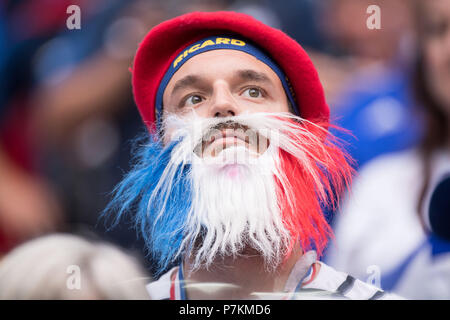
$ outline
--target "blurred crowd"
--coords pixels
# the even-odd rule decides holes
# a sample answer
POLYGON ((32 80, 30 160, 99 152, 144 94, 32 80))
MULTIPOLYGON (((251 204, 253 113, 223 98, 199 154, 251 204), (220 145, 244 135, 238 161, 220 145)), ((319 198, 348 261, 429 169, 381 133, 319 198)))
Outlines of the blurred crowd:
POLYGON ((269 25, 282 29, 304 47, 317 67, 331 111, 332 122, 349 132, 334 131, 354 160, 358 173, 353 191, 349 192, 339 212, 327 212, 327 218, 334 227, 336 238, 324 258, 331 265, 365 281, 369 278, 384 289, 408 298, 450 298, 450 223, 446 179, 450 171, 450 0, 287 0, 283 1, 219 0, 210 1, 152 0, 5 0, 0 3, 0 298, 141 298, 140 289, 106 288, 103 284, 114 281, 122 285, 127 279, 148 280, 153 276, 152 262, 130 219, 112 229, 101 213, 110 199, 111 191, 129 168, 134 138, 145 130, 132 97, 130 67, 139 42, 154 25, 185 12, 230 10, 247 13, 269 25), (88 263, 93 272, 105 273, 92 287, 75 297, 54 289, 46 297, 34 291, 39 284, 56 272, 51 263, 67 266, 88 263), (69 30, 66 25, 68 5, 77 4, 81 10, 81 29, 69 30), (365 10, 375 2, 380 7, 381 29, 368 29, 367 20, 371 14, 365 10), (26 288, 11 276, 15 272, 24 272, 36 280, 26 288), (22 266, 42 262, 42 268, 34 273, 22 266), (444 183, 444 190, 434 203, 434 191, 444 183), (68 259, 66 251, 79 252, 68 259), (378 272, 378 277, 372 277, 373 265, 378 272))

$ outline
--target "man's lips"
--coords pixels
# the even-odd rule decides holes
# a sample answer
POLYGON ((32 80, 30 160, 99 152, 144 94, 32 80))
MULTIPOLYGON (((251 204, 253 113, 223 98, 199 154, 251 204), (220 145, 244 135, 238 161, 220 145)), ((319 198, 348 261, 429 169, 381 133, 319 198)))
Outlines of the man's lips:
POLYGON ((199 157, 210 156, 215 157, 224 150, 231 147, 243 147, 252 153, 255 152, 259 155, 266 150, 269 144, 268 139, 259 135, 257 131, 251 129, 246 126, 232 123, 224 123, 212 129, 209 133, 205 135, 201 142, 195 147, 194 151, 199 157))
POLYGON ((220 135, 218 134, 212 136, 204 145, 203 151, 208 148, 213 147, 217 145, 222 145, 223 149, 229 146, 238 145, 243 145, 249 147, 249 137, 239 130, 229 129, 224 129, 220 131, 220 135))

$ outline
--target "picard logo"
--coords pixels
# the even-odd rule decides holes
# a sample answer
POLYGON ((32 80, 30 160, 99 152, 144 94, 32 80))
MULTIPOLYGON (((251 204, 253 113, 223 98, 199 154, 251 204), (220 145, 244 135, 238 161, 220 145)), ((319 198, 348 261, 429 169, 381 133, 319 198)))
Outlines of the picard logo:
POLYGON ((207 40, 200 44, 200 43, 194 45, 188 49, 186 50, 176 58, 173 64, 173 68, 174 68, 186 57, 191 53, 192 53, 207 46, 222 44, 241 46, 245 46, 247 44, 243 41, 238 39, 227 38, 223 38, 219 37, 215 39, 215 43, 213 40, 207 40))

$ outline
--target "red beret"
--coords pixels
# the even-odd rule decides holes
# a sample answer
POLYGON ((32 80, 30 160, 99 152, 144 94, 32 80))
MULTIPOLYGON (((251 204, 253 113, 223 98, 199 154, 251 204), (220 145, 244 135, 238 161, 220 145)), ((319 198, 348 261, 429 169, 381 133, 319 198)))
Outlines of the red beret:
POLYGON ((205 37, 225 33, 231 33, 251 41, 265 51, 282 69, 290 81, 301 117, 314 122, 327 123, 329 118, 329 109, 325 99, 324 92, 316 70, 308 55, 298 43, 283 32, 268 26, 248 15, 229 11, 220 12, 195 12, 186 14, 161 23, 152 29, 145 37, 139 46, 134 61, 132 75, 133 94, 140 113, 144 122, 150 130, 154 129, 155 115, 155 104, 156 94, 160 83, 171 63, 183 49, 196 41, 205 37))

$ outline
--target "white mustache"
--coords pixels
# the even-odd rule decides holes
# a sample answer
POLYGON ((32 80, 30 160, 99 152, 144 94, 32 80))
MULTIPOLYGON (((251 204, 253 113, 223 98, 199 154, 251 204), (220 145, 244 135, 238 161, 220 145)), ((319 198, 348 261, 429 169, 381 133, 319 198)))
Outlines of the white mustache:
MULTIPOLYGON (((194 154, 202 158, 206 147, 207 147, 215 141, 220 139, 235 138, 247 146, 254 146, 257 153, 261 150, 266 150, 270 144, 279 145, 278 141, 280 136, 280 132, 274 128, 280 128, 280 121, 292 119, 296 121, 304 121, 304 120, 290 113, 261 113, 245 114, 236 116, 219 118, 203 118, 194 113, 183 117, 172 114, 167 114, 163 123, 163 131, 167 134, 165 141, 173 141, 183 139, 185 144, 189 144, 194 154), (277 119, 270 116, 279 117, 277 119)), ((185 154, 192 161, 197 160, 195 156, 185 154)))

